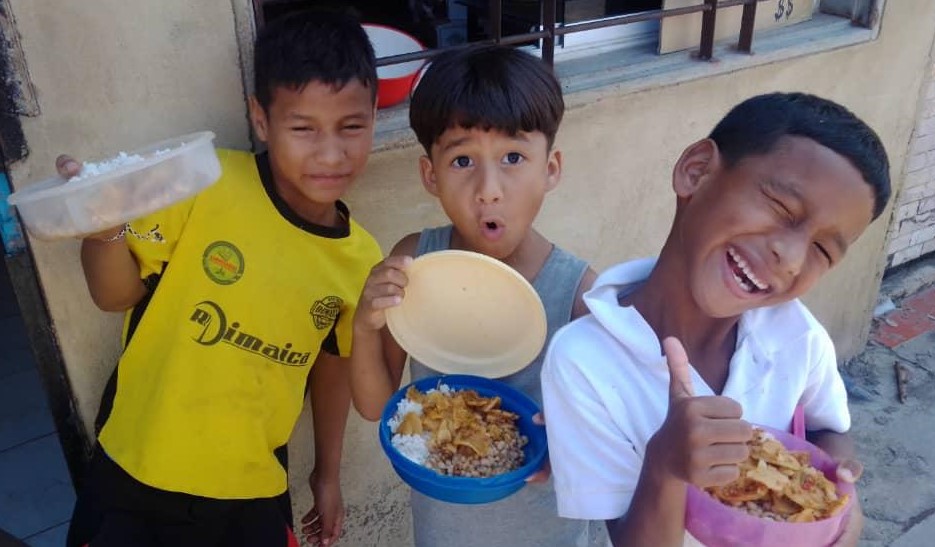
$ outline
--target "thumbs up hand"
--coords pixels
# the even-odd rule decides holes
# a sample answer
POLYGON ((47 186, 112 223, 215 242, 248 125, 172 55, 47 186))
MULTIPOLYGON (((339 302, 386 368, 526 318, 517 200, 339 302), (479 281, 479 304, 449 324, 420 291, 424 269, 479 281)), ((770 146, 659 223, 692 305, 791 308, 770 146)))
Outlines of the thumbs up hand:
POLYGON ((655 466, 657 470, 686 482, 702 487, 725 484, 739 477, 738 463, 746 459, 749 452, 746 442, 752 438, 752 426, 741 419, 743 409, 735 400, 721 396, 695 397, 691 379, 691 370, 685 350, 677 339, 670 337, 663 340, 663 348, 670 373, 668 414, 664 423, 650 441, 644 461, 655 466))

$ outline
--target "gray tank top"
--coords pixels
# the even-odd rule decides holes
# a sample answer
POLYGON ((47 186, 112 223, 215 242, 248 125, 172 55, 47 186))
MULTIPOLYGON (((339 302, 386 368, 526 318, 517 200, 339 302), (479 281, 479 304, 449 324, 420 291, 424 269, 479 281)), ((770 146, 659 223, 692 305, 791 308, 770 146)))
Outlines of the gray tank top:
MULTIPOLYGON (((413 491, 411 497, 415 547, 586 547, 589 541, 588 522, 558 517, 552 480, 543 484, 530 484, 506 499, 483 505, 464 505, 442 502, 413 491)), ((585 262, 555 246, 532 284, 543 303, 547 318, 546 346, 554 333, 570 321, 576 292, 587 267, 585 262)), ((528 395, 542 407, 540 372, 546 348, 524 369, 500 380, 528 395)), ((415 256, 450 248, 452 225, 422 231, 415 256)), ((413 381, 440 373, 410 357, 410 370, 413 381)))

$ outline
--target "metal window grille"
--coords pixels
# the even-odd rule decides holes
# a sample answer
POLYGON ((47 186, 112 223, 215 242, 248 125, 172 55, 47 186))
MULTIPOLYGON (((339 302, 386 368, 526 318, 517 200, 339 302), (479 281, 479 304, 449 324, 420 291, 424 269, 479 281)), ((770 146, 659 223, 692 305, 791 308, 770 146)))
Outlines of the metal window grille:
MULTIPOLYGON (((520 34, 502 35, 503 0, 489 0, 489 33, 491 38, 473 43, 491 43, 512 45, 539 41, 542 59, 550 65, 554 64, 556 39, 569 34, 689 14, 702 13, 702 26, 699 46, 696 59, 705 61, 712 60, 717 10, 743 5, 737 50, 746 54, 752 51, 757 4, 769 0, 704 0, 699 5, 670 9, 660 9, 631 14, 619 15, 597 20, 577 22, 561 25, 557 23, 558 0, 542 0, 539 30, 520 34)), ((436 48, 417 52, 377 58, 377 66, 384 66, 432 58, 447 48, 436 48)), ((253 0, 257 25, 261 27, 264 23, 263 5, 277 0, 253 0)))

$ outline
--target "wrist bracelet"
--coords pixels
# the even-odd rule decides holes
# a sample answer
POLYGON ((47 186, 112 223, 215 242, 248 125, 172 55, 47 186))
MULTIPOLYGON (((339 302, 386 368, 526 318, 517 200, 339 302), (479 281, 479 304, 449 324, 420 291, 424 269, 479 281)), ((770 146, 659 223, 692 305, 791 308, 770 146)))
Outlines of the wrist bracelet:
POLYGON ((110 237, 106 238, 96 238, 97 241, 107 243, 115 242, 119 240, 124 238, 127 231, 127 225, 125 224, 118 233, 110 237))

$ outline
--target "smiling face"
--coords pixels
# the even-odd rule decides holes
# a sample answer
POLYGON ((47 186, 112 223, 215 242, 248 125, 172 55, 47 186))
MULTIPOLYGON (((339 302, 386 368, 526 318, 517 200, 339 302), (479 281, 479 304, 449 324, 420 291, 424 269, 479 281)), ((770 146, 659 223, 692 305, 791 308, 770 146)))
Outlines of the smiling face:
POLYGON ((470 250, 503 260, 511 256, 526 238, 546 194, 558 184, 561 172, 561 154, 556 150, 550 150, 546 136, 539 132, 520 132, 512 136, 496 130, 468 129, 456 127, 444 132, 431 148, 431 158, 423 157, 420 162, 423 183, 428 191, 438 197, 445 212, 470 250))
POLYGON ((682 255, 691 294, 697 306, 709 317, 734 317, 750 309, 786 302, 807 292, 823 274, 842 260, 848 248, 871 222, 874 203, 872 190, 855 167, 844 157, 806 137, 782 137, 773 151, 764 155, 748 156, 729 169, 723 167, 715 144, 707 139, 688 148, 676 167, 673 183, 680 202, 674 235, 682 255))
POLYGON ((269 107, 264 110, 253 97, 250 102, 251 118, 258 138, 267 144, 271 168, 277 190, 285 201, 295 210, 301 212, 316 204, 330 207, 341 198, 364 168, 372 144, 374 124, 374 105, 371 90, 356 80, 351 80, 341 88, 315 81, 309 82, 299 90, 281 86, 274 88, 269 107))

